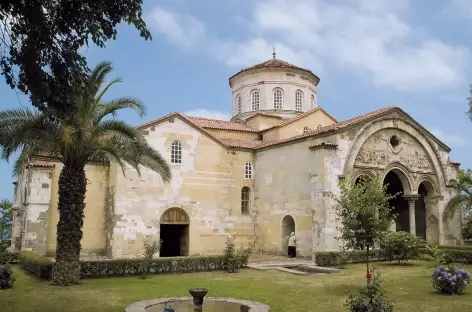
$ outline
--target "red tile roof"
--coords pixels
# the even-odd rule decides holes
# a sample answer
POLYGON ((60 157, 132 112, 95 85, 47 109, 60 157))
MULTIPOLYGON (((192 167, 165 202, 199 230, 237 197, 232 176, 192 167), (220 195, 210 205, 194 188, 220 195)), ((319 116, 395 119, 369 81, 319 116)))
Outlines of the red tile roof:
POLYGON ((218 139, 224 144, 230 147, 243 148, 248 148, 252 149, 256 148, 260 146, 264 143, 262 140, 256 140, 241 138, 237 138, 219 137, 218 139))
MULTIPOLYGON (((280 140, 272 141, 267 141, 239 138, 217 137, 204 129, 216 129, 255 132, 263 133, 266 129, 259 131, 243 124, 227 121, 204 118, 199 117, 183 116, 178 113, 173 113, 147 123, 138 127, 140 130, 166 119, 172 116, 176 116, 181 118, 200 130, 225 147, 231 147, 253 149, 257 149, 264 148, 317 135, 339 130, 353 126, 367 120, 387 114, 399 108, 394 106, 390 106, 343 121, 313 130, 297 135, 280 140)), ((280 123, 285 125, 321 108, 317 108, 287 120, 280 123)))
POLYGON ((260 115, 261 116, 273 117, 281 119, 283 119, 283 117, 273 114, 261 112, 259 112, 251 116, 246 119, 247 120, 249 119, 260 115))
POLYGON ((319 83, 320 79, 311 71, 307 69, 296 66, 285 61, 279 59, 273 58, 262 63, 258 64, 245 68, 244 68, 237 73, 228 79, 231 81, 232 79, 233 78, 242 73, 245 72, 257 69, 267 68, 271 68, 294 69, 303 71, 313 76, 317 82, 315 83, 319 83))
POLYGON ((199 117, 183 116, 195 124, 202 128, 212 129, 229 130, 237 131, 254 132, 258 132, 259 130, 250 127, 244 124, 240 123, 222 120, 211 119, 199 117))
POLYGON ((340 122, 303 133, 299 135, 294 136, 277 141, 267 142, 258 148, 262 148, 287 142, 308 137, 341 129, 348 127, 369 119, 370 118, 377 117, 389 113, 398 107, 393 106, 385 108, 379 110, 362 115, 340 122))

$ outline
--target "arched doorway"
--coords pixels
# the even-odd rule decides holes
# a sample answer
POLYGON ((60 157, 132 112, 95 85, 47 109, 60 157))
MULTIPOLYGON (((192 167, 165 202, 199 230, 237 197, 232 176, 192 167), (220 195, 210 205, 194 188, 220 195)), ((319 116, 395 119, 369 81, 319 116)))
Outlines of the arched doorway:
POLYGON ((160 257, 167 257, 188 256, 189 244, 189 217, 182 209, 176 208, 172 208, 165 211, 160 220, 160 237, 161 241, 160 257))
POLYGON ((392 212, 396 215, 396 231, 402 231, 409 232, 410 223, 409 220, 409 212, 408 201, 403 197, 405 190, 403 185, 402 180, 399 175, 403 173, 398 173, 392 170, 388 172, 384 179, 384 185, 388 185, 387 186, 386 192, 391 195, 396 195, 396 197, 390 200, 389 204, 392 212))
POLYGON ((295 232, 295 222, 293 217, 289 215, 287 215, 282 219, 281 228, 281 252, 286 255, 288 246, 288 240, 287 242, 286 237, 290 235, 293 232, 295 232))

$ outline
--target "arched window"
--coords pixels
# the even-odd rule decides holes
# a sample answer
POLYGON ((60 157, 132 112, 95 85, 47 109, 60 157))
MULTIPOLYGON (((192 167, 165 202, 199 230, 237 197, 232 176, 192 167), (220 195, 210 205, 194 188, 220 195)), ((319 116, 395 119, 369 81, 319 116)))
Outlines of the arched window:
POLYGON ((250 188, 246 186, 242 188, 241 193, 241 214, 249 214, 250 195, 250 188))
POLYGON ((315 98, 314 94, 312 94, 311 97, 311 108, 314 109, 316 107, 315 98))
POLYGON ((239 115, 242 111, 242 100, 240 95, 238 95, 237 98, 237 109, 239 115))
POLYGON ((283 93, 282 89, 279 88, 275 88, 273 92, 273 99, 274 109, 283 109, 283 93))
POLYGON ((306 125, 303 130, 303 133, 306 133, 310 131, 310 130, 306 125))
POLYGON ((171 153, 171 163, 177 164, 181 164, 182 160, 182 145, 180 141, 176 140, 172 142, 171 153))
POLYGON ((303 94, 301 90, 297 90, 295 96, 295 110, 298 111, 302 111, 303 105, 303 94))
POLYGON ((250 162, 246 162, 245 167, 245 179, 252 179, 252 164, 250 162))
POLYGON ((259 110, 260 105, 260 92, 258 90, 254 90, 253 92, 252 90, 251 97, 252 109, 253 111, 258 110, 259 110))

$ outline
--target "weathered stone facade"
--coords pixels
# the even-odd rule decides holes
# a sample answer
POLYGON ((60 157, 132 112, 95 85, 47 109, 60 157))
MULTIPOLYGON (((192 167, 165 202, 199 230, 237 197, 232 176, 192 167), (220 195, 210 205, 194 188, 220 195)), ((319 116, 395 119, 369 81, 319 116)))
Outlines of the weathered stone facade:
MULTIPOLYGON (((428 242, 455 245, 462 244, 460 214, 456 212, 456 178, 458 164, 449 160, 450 149, 399 108, 391 107, 340 122, 320 108, 311 109, 310 94, 315 94, 319 79, 309 72, 281 61, 274 61, 261 67, 249 68, 232 77, 234 118, 232 122, 185 116, 173 113, 139 127, 151 146, 163 154, 170 164, 173 176, 169 183, 164 183, 158 174, 144 170, 140 176, 131 168, 125 168, 125 175, 115 162, 108 166, 88 165, 85 170, 89 183, 87 187, 83 245, 83 255, 100 255, 114 258, 135 257, 142 252, 142 239, 147 236, 164 239, 161 256, 206 254, 222 252, 228 233, 237 233, 238 244, 255 242, 260 250, 273 253, 286 253, 286 236, 294 230, 297 237, 297 253, 302 256, 311 256, 314 250, 335 250, 339 247, 337 226, 341 225, 335 214, 335 204, 329 193, 339 194, 338 180, 362 176, 381 176, 392 187, 401 191, 402 195, 396 203, 399 217, 393 228, 423 236, 428 242), (271 108, 273 88, 283 88, 284 107, 280 109, 271 108), (258 110, 252 110, 250 93, 255 90, 262 92, 258 110), (300 112, 296 110, 293 101, 297 101, 296 90, 305 90, 300 112), (238 110, 235 94, 244 94, 242 112, 238 110)), ((55 228, 58 220, 57 205, 58 176, 62 165, 49 159, 38 159, 18 179, 15 194, 15 222, 13 235, 15 248, 29 249, 39 253, 53 254, 55 249, 55 228)))

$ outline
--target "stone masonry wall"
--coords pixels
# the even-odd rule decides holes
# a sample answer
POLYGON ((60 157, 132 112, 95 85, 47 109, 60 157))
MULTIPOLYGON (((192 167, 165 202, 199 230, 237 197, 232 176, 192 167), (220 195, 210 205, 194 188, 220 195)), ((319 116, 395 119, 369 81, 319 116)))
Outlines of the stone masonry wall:
POLYGON ((126 169, 126 176, 122 175, 121 170, 112 168, 110 172, 116 172, 116 181, 113 198, 114 208, 114 226, 109 244, 113 257, 133 257, 142 252, 142 240, 146 235, 159 239, 160 219, 168 208, 182 208, 190 218, 189 237, 189 254, 218 253, 222 251, 228 233, 237 233, 239 241, 248 243, 253 239, 251 215, 241 215, 241 187, 246 186, 253 190, 253 179, 244 179, 244 164, 248 161, 252 161, 252 153, 240 151, 228 151, 217 143, 179 118, 175 118, 147 128, 145 133, 151 146, 158 150, 170 162, 171 147, 173 140, 180 140, 182 144, 182 164, 170 164, 173 176, 171 181, 165 184, 157 173, 143 170, 141 177, 131 168, 126 169))
POLYGON ((50 169, 46 169, 33 167, 26 172, 28 179, 27 192, 27 196, 25 201, 26 205, 25 233, 24 244, 22 249, 26 250, 30 250, 40 254, 45 254, 46 250, 46 242, 48 222, 48 209, 51 198, 51 183, 52 173, 50 169))

